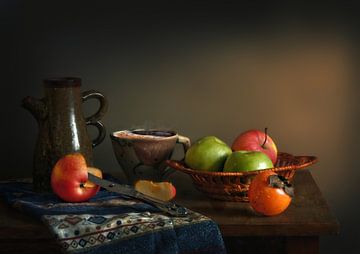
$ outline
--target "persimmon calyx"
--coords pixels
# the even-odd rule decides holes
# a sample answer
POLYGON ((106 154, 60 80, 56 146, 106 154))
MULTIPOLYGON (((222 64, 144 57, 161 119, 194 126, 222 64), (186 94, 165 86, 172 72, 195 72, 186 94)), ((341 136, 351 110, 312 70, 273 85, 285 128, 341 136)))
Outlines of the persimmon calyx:
POLYGON ((270 187, 282 189, 285 193, 291 197, 294 197, 294 187, 289 183, 288 179, 280 175, 273 175, 269 176, 269 185, 270 187))

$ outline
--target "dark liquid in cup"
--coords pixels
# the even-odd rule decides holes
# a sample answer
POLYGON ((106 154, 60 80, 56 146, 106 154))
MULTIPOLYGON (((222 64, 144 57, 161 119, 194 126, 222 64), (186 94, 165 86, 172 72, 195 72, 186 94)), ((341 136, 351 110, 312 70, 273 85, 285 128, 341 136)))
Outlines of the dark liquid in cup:
POLYGON ((135 131, 131 131, 131 133, 139 135, 147 135, 151 136, 166 137, 174 136, 175 134, 175 132, 169 131, 153 130, 133 130, 135 131))

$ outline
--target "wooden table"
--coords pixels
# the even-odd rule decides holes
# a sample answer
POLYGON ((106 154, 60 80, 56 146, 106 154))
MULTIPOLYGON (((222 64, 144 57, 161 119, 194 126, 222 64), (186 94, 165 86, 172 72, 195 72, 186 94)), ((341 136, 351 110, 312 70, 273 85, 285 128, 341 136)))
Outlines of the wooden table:
POLYGON ((339 225, 336 219, 328 208, 327 204, 313 178, 308 170, 302 170, 297 172, 293 183, 295 188, 295 195, 291 204, 285 212, 280 215, 272 217, 267 217, 256 214, 247 203, 219 201, 210 199, 194 189, 190 184, 179 184, 177 198, 177 202, 193 210, 208 216, 217 222, 224 238, 228 253, 305 253, 310 254, 319 252, 319 236, 339 233, 339 225))
MULTIPOLYGON (((305 170, 296 173, 294 185, 296 193, 290 206, 283 214, 273 217, 263 217, 254 213, 247 203, 227 202, 209 199, 193 187, 191 180, 187 175, 177 173, 172 177, 178 191, 177 202, 193 210, 208 216, 218 223, 227 247, 228 253, 318 253, 319 236, 339 233, 339 226, 337 221, 330 211, 309 171, 305 170)), ((60 253, 60 249, 45 226, 31 218, 0 202, 0 253, 60 253)))

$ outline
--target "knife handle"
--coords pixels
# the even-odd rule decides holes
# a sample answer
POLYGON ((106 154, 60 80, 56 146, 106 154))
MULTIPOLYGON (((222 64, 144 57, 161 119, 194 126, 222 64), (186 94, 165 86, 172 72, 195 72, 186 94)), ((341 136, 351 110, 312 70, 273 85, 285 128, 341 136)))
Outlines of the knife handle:
POLYGON ((188 210, 184 207, 177 204, 173 202, 166 202, 152 198, 152 197, 145 195, 139 192, 137 192, 135 198, 136 198, 149 204, 156 207, 157 208, 166 213, 176 217, 182 217, 188 215, 188 210))

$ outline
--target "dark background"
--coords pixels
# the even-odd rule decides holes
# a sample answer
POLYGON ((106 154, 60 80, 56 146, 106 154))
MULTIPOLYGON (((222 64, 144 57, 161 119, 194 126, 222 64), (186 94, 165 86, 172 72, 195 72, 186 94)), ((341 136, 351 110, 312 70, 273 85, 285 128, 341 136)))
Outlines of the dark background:
MULTIPOLYGON (((30 114, 20 107, 21 99, 27 95, 43 97, 42 78, 57 76, 77 76, 83 79, 82 90, 97 89, 107 96, 110 107, 103 121, 109 133, 116 130, 140 127, 174 129, 194 140, 206 135, 216 135, 229 144, 242 131, 253 128, 262 129, 267 126, 280 151, 319 156, 319 163, 311 168, 314 177, 341 225, 341 235, 321 238, 321 253, 357 252, 360 247, 359 212, 358 198, 360 170, 359 159, 360 126, 359 79, 356 75, 359 45, 357 19, 358 9, 352 4, 331 2, 304 4, 269 3, 263 4, 254 1, 235 3, 228 1, 216 3, 197 1, 146 2, 96 1, 9 1, 0 1, 1 53, 2 70, 1 83, 2 148, 0 177, 4 179, 31 176, 32 153, 37 136, 37 124, 30 114)), ((95 165, 107 172, 120 172, 108 138, 94 151, 95 165)), ((88 101, 84 107, 85 114, 90 114, 99 105, 88 101)), ((93 129, 89 129, 92 136, 97 135, 93 129)))

